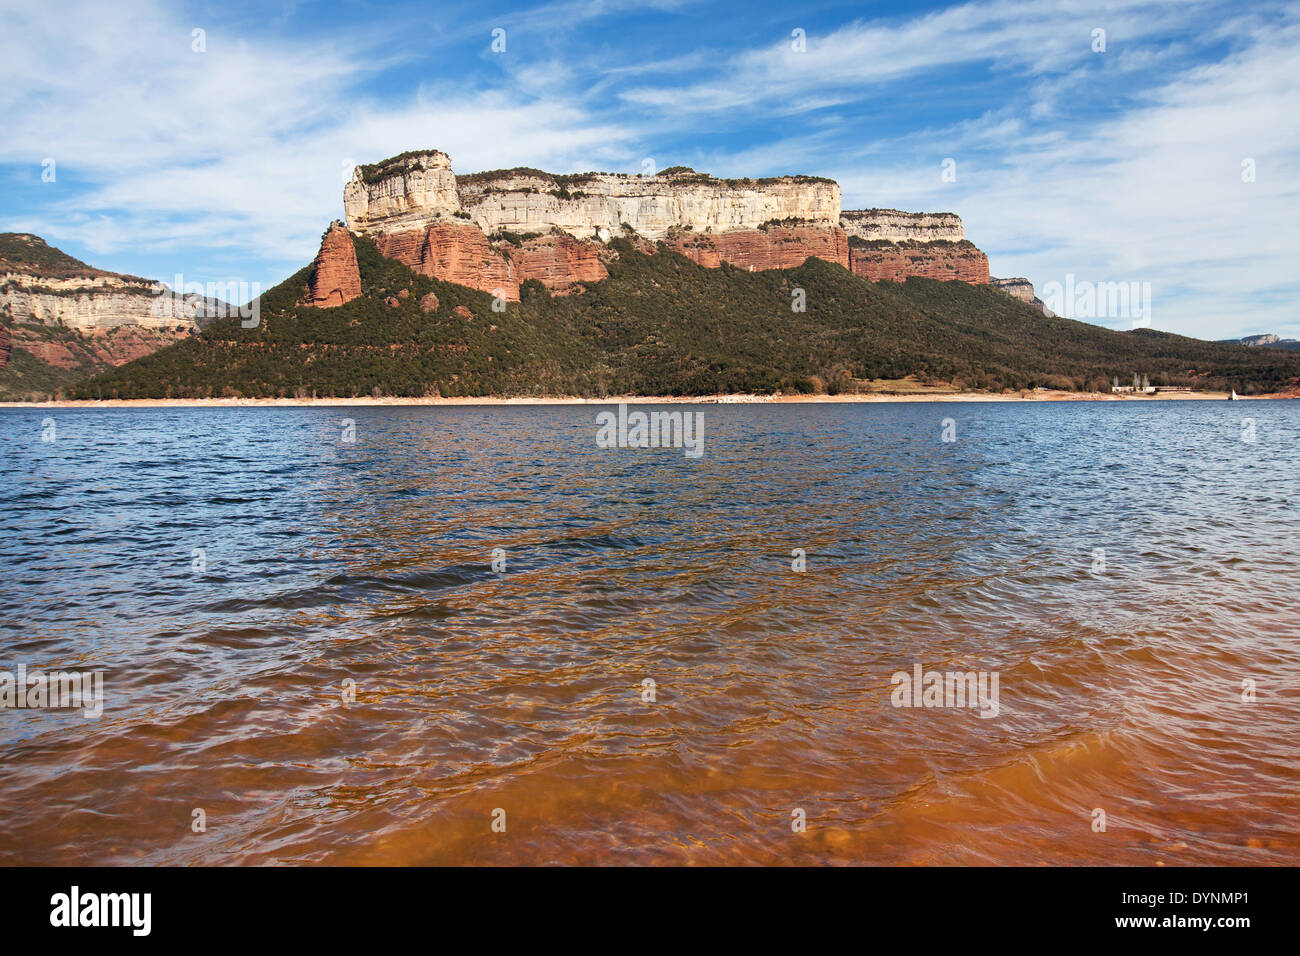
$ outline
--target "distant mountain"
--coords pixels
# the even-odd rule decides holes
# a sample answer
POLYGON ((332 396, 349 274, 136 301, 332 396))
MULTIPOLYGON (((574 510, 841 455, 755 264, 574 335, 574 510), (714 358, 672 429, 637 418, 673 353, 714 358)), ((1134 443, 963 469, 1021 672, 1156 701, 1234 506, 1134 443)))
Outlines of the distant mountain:
POLYGON ((73 381, 148 354, 197 332, 212 314, 220 314, 224 304, 198 295, 172 296, 165 284, 97 269, 45 243, 39 236, 22 233, 0 233, 0 398, 39 397, 73 381))
POLYGON ((992 286, 914 277, 903 282, 873 281, 815 256, 793 268, 750 271, 724 263, 706 268, 662 242, 616 237, 607 244, 603 279, 589 281, 571 295, 555 294, 535 278, 522 282, 517 302, 423 274, 382 253, 374 241, 336 225, 325 234, 319 259, 261 297, 261 324, 247 330, 235 319, 222 319, 191 338, 67 388, 72 398, 110 398, 256 396, 524 396, 703 395, 733 392, 836 392, 881 389, 901 379, 993 390, 1045 387, 1108 391, 1113 378, 1145 374, 1153 385, 1185 385, 1254 394, 1300 386, 1300 358, 1274 350, 1212 343, 1145 329, 1121 332, 1051 315, 992 286))
POLYGON ((1263 347, 1293 350, 1300 350, 1300 340, 1294 339, 1283 339, 1274 334, 1258 334, 1235 339, 1220 340, 1223 342, 1239 344, 1254 347, 1263 347))

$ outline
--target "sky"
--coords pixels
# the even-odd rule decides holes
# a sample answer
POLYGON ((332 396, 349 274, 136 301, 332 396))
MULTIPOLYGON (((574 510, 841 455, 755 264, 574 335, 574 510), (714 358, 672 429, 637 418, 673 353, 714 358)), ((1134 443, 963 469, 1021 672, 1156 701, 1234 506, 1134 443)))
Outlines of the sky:
MULTIPOLYGON (((31 232, 97 267, 174 282, 275 284, 311 261, 329 221, 342 217, 342 187, 353 166, 419 147, 448 152, 458 173, 525 165, 557 172, 630 171, 681 165, 727 177, 812 173, 840 181, 845 207, 956 212, 998 276, 1025 276, 1037 287, 1130 282, 1149 290, 1150 326, 1211 340, 1265 332, 1300 338, 1300 3, 995 0, 985 3, 717 3, 680 0, 568 0, 539 4, 456 2, 121 3, 0 0, 0 231, 31 232)), ((1098 324, 1128 329, 1130 317, 1101 315, 1098 324)))

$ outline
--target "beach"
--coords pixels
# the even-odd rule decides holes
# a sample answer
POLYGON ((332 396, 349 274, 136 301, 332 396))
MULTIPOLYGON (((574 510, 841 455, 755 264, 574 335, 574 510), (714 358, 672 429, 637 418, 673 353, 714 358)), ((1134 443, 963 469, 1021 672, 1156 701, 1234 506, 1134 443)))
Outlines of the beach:
MULTIPOLYGON (((382 397, 273 398, 137 399, 59 400, 40 402, 0 402, 0 408, 129 408, 232 407, 432 406, 514 406, 640 404, 849 404, 941 402, 984 403, 1011 402, 1127 402, 1228 400, 1229 394, 1222 392, 1169 392, 1146 395, 1040 390, 1000 393, 976 392, 946 392, 937 390, 906 393, 870 393, 827 395, 780 395, 734 394, 710 396, 612 396, 601 398, 566 396, 382 397)), ((1255 396, 1238 396, 1238 400, 1288 399, 1300 397, 1295 394, 1267 394, 1255 396)))

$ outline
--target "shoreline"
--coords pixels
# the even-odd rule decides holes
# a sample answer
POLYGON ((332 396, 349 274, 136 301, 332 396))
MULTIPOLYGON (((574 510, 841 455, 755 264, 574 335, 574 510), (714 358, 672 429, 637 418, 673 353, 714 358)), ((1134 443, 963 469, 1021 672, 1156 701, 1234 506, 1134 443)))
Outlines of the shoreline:
MULTIPOLYGON (((612 396, 604 398, 558 397, 408 397, 140 399, 58 400, 39 402, 0 401, 0 408, 159 408, 208 407, 336 407, 359 406, 487 406, 661 404, 816 404, 981 402, 1077 402, 1228 401, 1228 392, 1178 392, 1150 395, 1069 392, 1050 390, 1014 393, 954 392, 882 393, 827 395, 771 395, 737 394, 709 396, 612 396)), ((1251 401, 1296 398, 1300 395, 1275 393, 1257 396, 1238 396, 1239 400, 1251 401)))

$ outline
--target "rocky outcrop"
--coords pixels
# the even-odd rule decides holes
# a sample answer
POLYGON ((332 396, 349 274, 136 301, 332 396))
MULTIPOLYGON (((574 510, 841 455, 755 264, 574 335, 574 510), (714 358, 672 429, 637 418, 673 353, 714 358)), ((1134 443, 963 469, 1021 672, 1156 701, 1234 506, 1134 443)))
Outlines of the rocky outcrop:
POLYGON ((345 219, 349 230, 364 234, 421 231, 435 219, 453 215, 460 210, 456 178, 452 171, 450 158, 440 151, 430 150, 403 154, 374 165, 358 166, 344 190, 345 219))
POLYGON ((989 270, 987 257, 969 241, 901 242, 878 241, 869 243, 857 240, 850 245, 851 269, 855 274, 878 281, 902 281, 912 276, 926 277, 945 281, 958 280, 974 284, 989 284, 989 270))
POLYGON ((1044 302, 1037 297, 1033 286, 1028 279, 1021 277, 1011 278, 990 278, 990 284, 1011 296, 1034 306, 1048 316, 1053 315, 1044 302))
POLYGON ((404 263, 417 273, 475 288, 493 295, 501 294, 508 299, 518 300, 518 286, 506 256, 494 248, 482 231, 471 224, 454 220, 439 220, 421 229, 392 233, 380 231, 372 236, 381 254, 404 263))
POLYGON ((0 324, 0 368, 5 367, 8 363, 11 350, 11 338, 9 333, 3 324, 0 324))
POLYGON ((428 150, 406 153, 377 164, 357 167, 343 192, 347 229, 374 240, 383 255, 402 261, 417 272, 516 300, 523 282, 535 278, 555 292, 569 292, 606 277, 612 253, 604 243, 616 236, 660 242, 710 268, 726 263, 752 271, 799 266, 811 256, 831 261, 873 280, 898 280, 914 275, 988 283, 987 258, 965 238, 961 219, 952 213, 910 213, 891 209, 841 210, 840 188, 833 180, 804 176, 725 180, 677 166, 654 176, 601 173, 558 175, 527 167, 457 176, 445 152, 428 150))
POLYGON ((334 221, 324 235, 314 265, 309 287, 309 304, 316 307, 336 307, 361 296, 361 280, 352 236, 341 222, 334 221))
POLYGON ((119 277, 84 279, 56 279, 10 274, 0 280, 0 307, 8 305, 16 322, 60 326, 83 331, 104 330, 126 326, 186 332, 198 330, 206 317, 208 300, 196 295, 176 296, 164 284, 119 277))
POLYGON ((987 256, 965 238, 962 220, 953 213, 912 213, 891 209, 845 210, 840 218, 850 242, 851 269, 856 274, 879 281, 901 281, 913 275, 944 280, 960 280, 975 284, 987 284, 989 280, 987 256))
POLYGON ((564 294, 581 288, 581 283, 600 281, 608 276, 603 248, 595 243, 578 241, 564 232, 525 240, 517 247, 508 250, 506 254, 510 263, 515 297, 522 283, 532 278, 541 282, 554 292, 564 294))

